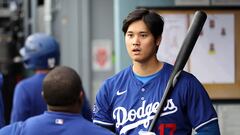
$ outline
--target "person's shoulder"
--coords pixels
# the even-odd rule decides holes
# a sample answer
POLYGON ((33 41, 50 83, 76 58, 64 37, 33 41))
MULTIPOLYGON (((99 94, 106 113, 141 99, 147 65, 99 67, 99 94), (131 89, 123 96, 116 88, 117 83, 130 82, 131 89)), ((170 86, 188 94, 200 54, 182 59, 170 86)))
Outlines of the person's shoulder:
POLYGON ((190 82, 188 81, 193 82, 200 82, 196 77, 196 76, 191 73, 187 71, 183 70, 181 73, 181 77, 183 81, 185 81, 190 82))
POLYGON ((130 72, 132 72, 132 66, 128 66, 128 67, 120 71, 114 75, 109 78, 109 79, 113 79, 121 77, 128 75, 129 75, 130 72))
POLYGON ((27 84, 31 83, 33 76, 28 76, 30 77, 27 77, 21 80, 17 83, 17 86, 23 86, 27 84))
POLYGON ((16 135, 20 134, 20 133, 22 126, 23 122, 16 122, 14 123, 1 128, 0 131, 0 135, 16 135))
POLYGON ((94 133, 92 134, 105 135, 114 135, 114 133, 107 129, 99 126, 98 125, 94 125, 93 123, 93 128, 91 128, 95 130, 91 131, 94 133))
POLYGON ((99 126, 97 125, 95 125, 95 127, 96 129, 94 134, 103 135, 114 135, 114 133, 107 129, 99 126))
POLYGON ((173 69, 173 65, 166 62, 163 62, 163 68, 159 71, 162 72, 165 74, 171 75, 170 74, 172 73, 173 69))
POLYGON ((26 133, 27 131, 28 135, 30 132, 30 134, 37 133, 39 130, 40 132, 42 128, 48 128, 51 124, 48 123, 53 123, 49 121, 53 121, 54 123, 54 121, 51 116, 49 118, 48 114, 47 116, 45 111, 43 114, 42 114, 30 117, 23 122, 22 123, 22 127, 21 131, 22 133, 26 133))
POLYGON ((25 126, 28 125, 39 125, 39 122, 40 124, 43 120, 44 122, 44 119, 49 119, 48 117, 46 118, 46 112, 42 113, 42 114, 30 117, 23 122, 24 127, 25 126))
MULTIPOLYGON (((182 70, 181 73, 181 77, 182 77, 186 79, 192 79, 196 78, 193 74, 185 70, 182 70)), ((165 70, 169 71, 171 74, 172 72, 174 68, 175 67, 171 64, 165 62, 164 65, 165 70)))
MULTIPOLYGON (((193 83, 191 82, 196 83, 200 83, 198 79, 197 80, 196 76, 189 72, 185 70, 182 70, 178 78, 180 82, 185 83, 193 83)), ((174 68, 174 66, 170 64, 165 62, 164 65, 164 70, 167 74, 171 75, 172 72, 174 68)))
POLYGON ((81 124, 83 124, 84 122, 85 127, 85 131, 84 129, 85 134, 91 134, 106 135, 114 135, 114 133, 109 130, 94 124, 90 122, 85 119, 83 119, 81 124))
POLYGON ((34 75, 25 78, 19 81, 16 86, 17 88, 21 87, 19 88, 24 87, 25 87, 29 86, 34 85, 37 83, 42 81, 43 80, 43 76, 42 78, 37 77, 40 75, 36 74, 32 74, 34 75))
POLYGON ((115 82, 117 80, 122 79, 126 77, 130 77, 128 76, 131 75, 132 70, 131 66, 128 66, 128 67, 122 70, 115 74, 116 75, 111 76, 104 81, 109 82, 115 82))

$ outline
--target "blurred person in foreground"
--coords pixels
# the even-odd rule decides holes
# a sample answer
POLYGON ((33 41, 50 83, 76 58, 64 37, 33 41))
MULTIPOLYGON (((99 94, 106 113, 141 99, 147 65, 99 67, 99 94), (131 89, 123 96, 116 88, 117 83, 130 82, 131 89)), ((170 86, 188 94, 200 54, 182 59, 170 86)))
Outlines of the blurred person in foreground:
POLYGON ((81 135, 79 134, 86 135, 113 135, 113 133, 106 129, 100 127, 92 123, 84 118, 80 112, 82 108, 84 97, 83 89, 81 80, 78 74, 72 69, 68 67, 63 66, 59 66, 50 71, 44 79, 43 82, 43 90, 42 95, 47 104, 48 111, 46 111, 42 114, 37 116, 32 117, 23 122, 17 122, 9 125, 5 127, 0 130, 0 135, 81 135))

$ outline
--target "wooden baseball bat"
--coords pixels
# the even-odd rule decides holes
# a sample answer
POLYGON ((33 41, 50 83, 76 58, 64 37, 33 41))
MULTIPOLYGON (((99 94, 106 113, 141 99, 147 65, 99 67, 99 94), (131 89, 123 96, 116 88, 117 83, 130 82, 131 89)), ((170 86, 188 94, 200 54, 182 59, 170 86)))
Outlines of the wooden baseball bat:
POLYGON ((158 109, 154 117, 148 130, 149 132, 153 132, 153 129, 157 122, 157 120, 160 116, 163 110, 163 106, 165 105, 167 100, 177 81, 177 79, 181 72, 185 66, 188 59, 196 42, 203 27, 207 17, 207 14, 203 11, 196 11, 192 22, 189 28, 186 36, 182 44, 182 46, 177 56, 172 73, 169 79, 162 98, 158 107, 158 109))

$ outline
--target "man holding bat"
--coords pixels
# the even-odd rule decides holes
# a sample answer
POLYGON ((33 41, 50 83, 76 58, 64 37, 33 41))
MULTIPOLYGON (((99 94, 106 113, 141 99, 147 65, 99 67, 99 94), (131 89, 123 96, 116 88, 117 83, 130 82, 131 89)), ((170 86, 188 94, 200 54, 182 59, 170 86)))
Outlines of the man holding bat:
MULTIPOLYGON (((123 22, 123 26, 122 28, 125 38, 126 47, 129 55, 132 60, 132 65, 106 80, 100 89, 96 97, 96 103, 94 109, 94 114, 93 121, 94 123, 109 129, 120 135, 137 135, 147 131, 157 111, 159 105, 164 93, 164 90, 167 84, 173 70, 173 66, 165 62, 159 61, 156 56, 161 39, 164 23, 163 18, 155 12, 144 9, 136 9, 128 15, 126 19, 123 22)), ((156 124, 153 129, 154 133, 152 134, 163 135, 191 135, 193 128, 198 135, 216 135, 220 134, 217 115, 212 105, 210 98, 202 85, 192 74, 182 71, 178 78, 178 80, 171 94, 167 99, 160 117, 158 117, 156 124)))

